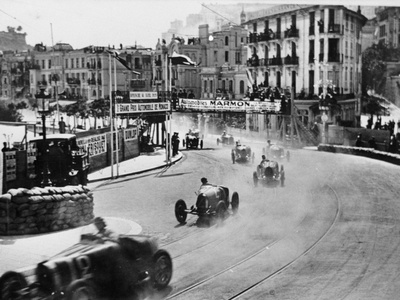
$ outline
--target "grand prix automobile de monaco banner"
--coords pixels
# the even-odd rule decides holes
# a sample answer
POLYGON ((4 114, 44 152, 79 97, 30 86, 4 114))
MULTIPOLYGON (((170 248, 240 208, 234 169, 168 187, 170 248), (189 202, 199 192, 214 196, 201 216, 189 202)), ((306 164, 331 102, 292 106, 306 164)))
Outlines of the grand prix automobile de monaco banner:
POLYGON ((170 111, 170 103, 168 102, 153 102, 149 103, 117 103, 115 106, 115 110, 116 114, 133 113, 138 113, 159 112, 166 112, 170 111))
POLYGON ((205 111, 221 111, 244 112, 266 112, 279 114, 281 109, 281 99, 275 99, 275 101, 260 101, 238 100, 207 100, 185 99, 179 99, 179 109, 182 110, 205 111))

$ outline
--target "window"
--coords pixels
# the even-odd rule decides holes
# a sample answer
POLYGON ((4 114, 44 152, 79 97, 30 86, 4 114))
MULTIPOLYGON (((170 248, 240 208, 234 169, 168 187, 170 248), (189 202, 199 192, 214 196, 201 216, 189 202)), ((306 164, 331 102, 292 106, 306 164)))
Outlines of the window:
POLYGON ((216 62, 217 64, 218 60, 218 52, 216 49, 214 52, 214 62, 216 62))
POLYGON ((207 80, 205 80, 204 83, 204 92, 207 93, 208 92, 207 89, 208 88, 207 84, 207 80))
POLYGON ((42 60, 42 69, 45 69, 45 60, 42 60))
POLYGON ((281 88, 281 73, 282 72, 278 71, 276 73, 276 86, 280 88, 281 88))
POLYGON ((225 51, 225 62, 229 62, 229 51, 225 51))
POLYGON ((309 35, 314 35, 315 33, 315 12, 313 11, 314 12, 310 12, 309 17, 310 24, 309 35))
POLYGON ((65 68, 68 68, 68 59, 65 59, 65 68))
POLYGON ((349 16, 350 15, 346 14, 346 18, 345 25, 346 30, 350 29, 349 28, 349 16))
POLYGON ((381 25, 379 29, 380 33, 379 36, 381 37, 385 37, 386 35, 386 27, 385 25, 381 25))
POLYGON ((256 33, 257 31, 257 23, 253 23, 253 32, 256 33))
POLYGON ((239 92, 240 94, 244 94, 245 90, 244 89, 244 82, 245 81, 241 80, 239 85, 240 89, 239 92))
POLYGON ((81 58, 81 65, 83 69, 85 65, 85 58, 81 58))
POLYGON ((269 30, 269 20, 265 20, 264 23, 264 32, 268 32, 269 30))
POLYGON ((233 90, 233 82, 231 79, 229 82, 229 92, 232 92, 233 90))
POLYGON ((52 65, 52 61, 50 58, 48 61, 48 68, 51 69, 52 65))
POLYGON ((210 80, 210 92, 213 93, 213 82, 214 81, 210 80))
POLYGON ((74 60, 75 59, 71 58, 71 68, 74 68, 74 60))
POLYGON ((269 86, 269 73, 267 72, 265 72, 264 77, 264 86, 267 86, 265 87, 269 86))
POLYGON ((228 46, 229 44, 229 38, 227 35, 225 38, 225 46, 228 46))
POLYGON ((76 67, 79 68, 79 58, 76 58, 76 67))

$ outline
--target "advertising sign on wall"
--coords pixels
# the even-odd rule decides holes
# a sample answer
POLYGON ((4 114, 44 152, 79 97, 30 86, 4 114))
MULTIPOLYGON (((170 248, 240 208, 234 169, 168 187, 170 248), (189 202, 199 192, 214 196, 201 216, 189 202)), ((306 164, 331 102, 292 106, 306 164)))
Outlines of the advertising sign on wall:
POLYGON ((37 149, 32 147, 29 147, 27 150, 27 172, 28 178, 34 178, 34 177, 36 174, 35 169, 35 165, 37 149))
POLYGON ((128 128, 124 130, 124 139, 125 141, 129 141, 134 140, 138 138, 138 128, 136 127, 132 127, 134 128, 128 128))
POLYGON ((83 147, 89 154, 89 156, 94 156, 105 153, 107 152, 106 139, 106 134, 103 134, 94 136, 86 137, 82 137, 76 140, 79 147, 83 147))
POLYGON ((275 99, 275 101, 265 101, 231 100, 207 100, 185 99, 179 99, 179 108, 182 110, 209 111, 221 111, 244 112, 259 112, 280 113, 281 107, 281 99, 275 99))
POLYGON ((4 152, 5 159, 6 175, 6 181, 9 181, 16 180, 17 176, 16 178, 16 151, 8 151, 4 152))

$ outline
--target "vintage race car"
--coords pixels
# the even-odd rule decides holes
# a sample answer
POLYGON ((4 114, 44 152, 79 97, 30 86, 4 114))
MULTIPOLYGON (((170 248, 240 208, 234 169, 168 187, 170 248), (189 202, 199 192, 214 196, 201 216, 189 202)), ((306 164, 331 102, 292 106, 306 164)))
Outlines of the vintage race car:
POLYGON ((224 132, 221 136, 222 137, 217 138, 217 145, 221 144, 226 145, 233 145, 235 141, 234 142, 234 137, 230 134, 228 134, 224 132))
POLYGON ((245 145, 238 145, 232 149, 232 154, 231 152, 232 158, 233 160, 238 161, 246 162, 251 160, 251 158, 252 152, 250 147, 245 145))
POLYGON ((200 131, 197 129, 195 130, 189 130, 182 142, 184 147, 186 146, 186 149, 198 149, 200 146, 200 149, 203 149, 203 139, 200 135, 200 131))
POLYGON ((271 187, 275 187, 279 185, 284 186, 285 174, 283 165, 279 166, 278 161, 266 160, 261 163, 261 164, 257 166, 257 170, 253 172, 253 178, 254 186, 257 187, 259 183, 265 186, 271 187))
POLYGON ((27 299, 66 299, 70 300, 85 299, 116 299, 134 297, 128 299, 138 299, 153 289, 160 290, 168 286, 172 276, 172 261, 170 255, 164 250, 159 249, 155 239, 146 236, 134 235, 121 235, 115 240, 105 240, 92 235, 82 235, 81 241, 48 260, 39 263, 34 269, 34 275, 30 278, 24 277, 25 272, 9 271, 0 276, 0 300, 27 299))
POLYGON ((229 213, 228 209, 230 205, 231 207, 232 214, 236 214, 239 206, 239 196, 237 192, 233 192, 232 195, 231 201, 229 201, 229 188, 219 185, 205 184, 207 185, 202 185, 197 194, 197 198, 196 205, 188 209, 185 201, 181 199, 176 202, 175 209, 175 215, 178 222, 184 224, 186 221, 188 214, 198 215, 200 219, 209 223, 214 216, 218 220, 224 220, 229 213))
POLYGON ((290 157, 290 153, 288 149, 285 153, 285 149, 282 146, 274 144, 269 147, 268 149, 268 146, 266 150, 267 152, 267 158, 271 160, 281 160, 286 159, 289 163, 290 157))

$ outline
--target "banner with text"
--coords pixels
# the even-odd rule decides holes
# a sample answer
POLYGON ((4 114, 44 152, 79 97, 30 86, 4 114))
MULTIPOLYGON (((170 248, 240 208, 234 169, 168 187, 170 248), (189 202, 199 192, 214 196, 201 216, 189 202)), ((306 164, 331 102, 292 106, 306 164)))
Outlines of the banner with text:
POLYGON ((161 112, 165 112, 170 111, 170 102, 154 102, 150 103, 117 103, 115 106, 115 110, 116 114, 137 113, 161 112))
POLYGON ((106 140, 106 134, 102 134, 100 135, 85 137, 84 137, 77 139, 77 143, 79 147, 83 147, 89 154, 90 157, 93 156, 108 152, 107 151, 106 140))
POLYGON ((260 101, 238 100, 207 100, 185 99, 179 98, 179 109, 183 110, 206 111, 221 111, 244 112, 266 112, 279 114, 281 109, 281 99, 276 99, 272 102, 273 101, 260 101))
POLYGON ((129 95, 130 95, 130 100, 145 100, 154 99, 158 99, 158 93, 156 92, 143 92, 131 91, 129 95))

